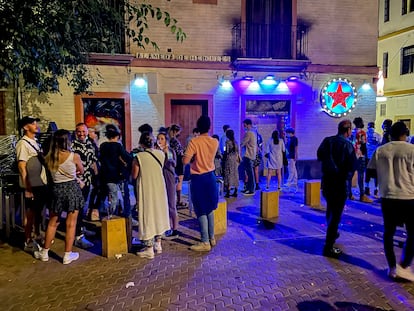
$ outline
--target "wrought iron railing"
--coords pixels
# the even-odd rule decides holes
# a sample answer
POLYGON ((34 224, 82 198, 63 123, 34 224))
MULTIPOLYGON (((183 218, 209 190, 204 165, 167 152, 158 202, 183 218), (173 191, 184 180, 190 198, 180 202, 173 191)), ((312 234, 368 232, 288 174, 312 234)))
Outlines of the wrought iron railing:
POLYGON ((242 57, 249 58, 261 58, 284 59, 294 59, 303 60, 308 59, 306 55, 307 51, 307 30, 306 26, 298 25, 264 24, 248 23, 240 23, 233 26, 233 31, 232 54, 233 59, 242 57))

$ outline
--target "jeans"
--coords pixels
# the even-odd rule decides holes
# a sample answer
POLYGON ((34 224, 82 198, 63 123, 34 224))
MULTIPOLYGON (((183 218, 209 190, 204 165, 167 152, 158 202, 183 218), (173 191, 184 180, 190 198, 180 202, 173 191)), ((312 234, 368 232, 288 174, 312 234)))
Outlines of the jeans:
POLYGON ((325 244, 325 248, 329 249, 332 248, 336 240, 338 231, 338 227, 341 220, 342 215, 345 204, 347 194, 346 189, 346 180, 341 180, 337 178, 322 178, 323 195, 325 198, 327 203, 326 216, 327 228, 325 244))
POLYGON ((209 240, 214 238, 214 213, 213 211, 207 215, 202 215, 198 217, 199 225, 200 223, 201 241, 204 242, 209 242, 209 240))
POLYGON ((123 205, 122 203, 123 208, 122 215, 123 217, 128 218, 131 214, 130 194, 129 189, 129 184, 127 180, 123 180, 121 184, 122 200, 123 205))
POLYGON ((107 183, 108 191, 108 195, 111 203, 110 204, 110 209, 109 213, 112 215, 116 213, 116 209, 118 202, 118 184, 114 183, 107 183))
POLYGON ((401 257, 401 266, 404 268, 410 265, 414 256, 414 200, 402 200, 381 198, 381 207, 383 215, 384 225, 383 243, 384 247, 384 251, 387 261, 389 267, 392 268, 396 267, 396 258, 394 250, 394 241, 393 241, 397 226, 401 226, 405 224, 407 235, 406 241, 405 241, 401 257))
POLYGON ((247 175, 247 179, 246 190, 250 192, 254 192, 254 183, 253 164, 253 160, 250 159, 246 157, 242 157, 242 162, 245 174, 247 175))
POLYGON ((298 178, 296 166, 296 160, 294 159, 288 159, 288 171, 289 175, 288 177, 287 184, 291 185, 292 186, 296 186, 297 184, 298 178))

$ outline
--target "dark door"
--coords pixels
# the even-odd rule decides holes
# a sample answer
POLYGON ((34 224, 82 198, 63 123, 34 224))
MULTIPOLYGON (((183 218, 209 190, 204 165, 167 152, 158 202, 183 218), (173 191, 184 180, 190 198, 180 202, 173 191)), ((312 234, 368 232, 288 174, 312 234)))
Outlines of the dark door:
POLYGON ((182 145, 185 147, 187 138, 192 134, 192 131, 196 126, 197 119, 202 115, 208 115, 208 100, 171 100, 171 123, 180 125, 182 129, 179 139, 182 145))

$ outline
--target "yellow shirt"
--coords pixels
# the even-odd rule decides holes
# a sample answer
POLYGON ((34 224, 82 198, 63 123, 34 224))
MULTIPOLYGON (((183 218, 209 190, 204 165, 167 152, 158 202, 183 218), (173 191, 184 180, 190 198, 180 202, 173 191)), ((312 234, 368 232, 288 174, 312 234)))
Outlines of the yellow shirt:
POLYGON ((207 133, 191 139, 185 151, 183 159, 184 164, 191 162, 190 163, 190 174, 202 174, 210 172, 215 170, 214 160, 216 153, 218 149, 219 143, 217 139, 210 137, 207 133))

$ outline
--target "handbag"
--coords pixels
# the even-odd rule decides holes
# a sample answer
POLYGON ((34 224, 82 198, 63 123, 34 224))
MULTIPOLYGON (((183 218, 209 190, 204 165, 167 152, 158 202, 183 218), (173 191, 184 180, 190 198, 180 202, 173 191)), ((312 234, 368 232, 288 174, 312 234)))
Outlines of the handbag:
MULTIPOLYGON (((50 173, 47 168, 42 152, 37 148, 29 141, 25 139, 22 139, 27 143, 37 152, 37 155, 29 158, 29 159, 26 163, 27 178, 32 188, 33 187, 37 187, 44 186, 51 182, 50 179, 50 173), (42 180, 41 175, 43 169, 45 169, 47 179, 46 183, 42 180)), ((20 185, 23 189, 24 187, 21 181, 20 185)))

